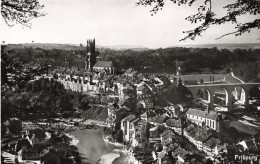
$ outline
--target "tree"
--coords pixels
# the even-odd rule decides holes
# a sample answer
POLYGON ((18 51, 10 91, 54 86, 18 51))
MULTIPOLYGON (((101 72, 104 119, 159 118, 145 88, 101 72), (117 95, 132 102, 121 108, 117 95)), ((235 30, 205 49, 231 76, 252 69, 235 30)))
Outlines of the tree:
POLYGON ((45 5, 41 5, 38 0, 2 0, 1 3, 1 14, 5 21, 8 26, 11 27, 18 23, 24 26, 30 27, 31 25, 30 21, 34 18, 36 18, 41 17, 46 15, 46 13, 40 11, 44 6, 45 5))
POLYGON ((115 140, 120 143, 123 143, 123 131, 122 130, 118 130, 115 136, 115 140))
POLYGON ((44 73, 48 70, 48 67, 41 67, 41 66, 36 68, 28 67, 29 65, 26 64, 22 62, 15 58, 11 58, 8 54, 6 50, 6 46, 5 45, 1 45, 1 87, 6 86, 17 86, 21 88, 25 86, 29 81, 34 79, 36 75, 37 76, 38 76, 44 73))
MULTIPOLYGON (((198 11, 196 14, 187 17, 184 19, 192 23, 202 22, 196 28, 192 30, 184 31, 182 32, 188 34, 184 38, 179 41, 184 41, 188 39, 194 40, 196 37, 201 35, 201 33, 205 31, 210 27, 214 25, 222 25, 228 22, 235 24, 235 31, 230 33, 224 34, 217 39, 221 38, 228 35, 233 35, 238 36, 250 31, 250 30, 255 28, 260 29, 260 19, 249 20, 246 22, 241 23, 237 20, 242 16, 247 15, 255 15, 260 14, 260 0, 237 0, 233 3, 229 3, 229 4, 223 7, 226 11, 225 15, 221 17, 217 17, 216 13, 213 11, 212 6, 218 4, 214 4, 212 0, 170 0, 174 3, 180 5, 186 5, 193 6, 197 3, 199 4, 198 11)), ((158 11, 163 9, 166 0, 138 0, 137 5, 150 6, 155 5, 150 12, 152 12, 152 15, 157 13, 158 11)))

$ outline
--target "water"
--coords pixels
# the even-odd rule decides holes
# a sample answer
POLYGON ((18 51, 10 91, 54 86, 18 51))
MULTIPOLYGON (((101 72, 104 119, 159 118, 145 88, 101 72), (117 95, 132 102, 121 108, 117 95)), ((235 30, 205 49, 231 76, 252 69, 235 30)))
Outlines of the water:
MULTIPOLYGON (((100 160, 103 155, 111 154, 111 153, 114 149, 118 149, 122 148, 111 144, 105 143, 103 139, 103 130, 101 127, 100 129, 92 130, 87 129, 85 130, 76 129, 76 130, 70 133, 70 135, 73 135, 78 141, 77 146, 79 151, 82 155, 81 156, 86 159, 83 160, 84 163, 88 163, 95 164, 100 160)), ((116 157, 120 155, 117 155, 119 154, 115 155, 112 157, 116 157)), ((111 157, 112 156, 108 157, 111 158, 111 157)))

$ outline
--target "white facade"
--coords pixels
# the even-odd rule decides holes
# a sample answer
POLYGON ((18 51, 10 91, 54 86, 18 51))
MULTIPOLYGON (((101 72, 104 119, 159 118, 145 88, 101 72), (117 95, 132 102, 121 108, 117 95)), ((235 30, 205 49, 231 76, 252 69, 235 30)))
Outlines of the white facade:
POLYGON ((207 126, 214 130, 217 130, 217 121, 215 120, 210 119, 198 116, 194 116, 194 115, 187 114, 187 119, 191 121, 192 122, 196 123, 197 125, 202 126, 203 121, 204 122, 206 126, 207 126))

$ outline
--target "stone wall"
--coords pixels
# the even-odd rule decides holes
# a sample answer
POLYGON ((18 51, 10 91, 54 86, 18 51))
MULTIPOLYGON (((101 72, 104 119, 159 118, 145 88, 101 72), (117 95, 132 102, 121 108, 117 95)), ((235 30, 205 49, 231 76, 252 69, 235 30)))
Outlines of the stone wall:
POLYGON ((64 85, 65 89, 72 89, 70 90, 75 91, 85 93, 89 91, 97 91, 98 89, 99 88, 95 85, 92 85, 89 83, 84 84, 83 82, 81 83, 77 82, 73 82, 59 79, 60 80, 56 80, 58 81, 64 85))

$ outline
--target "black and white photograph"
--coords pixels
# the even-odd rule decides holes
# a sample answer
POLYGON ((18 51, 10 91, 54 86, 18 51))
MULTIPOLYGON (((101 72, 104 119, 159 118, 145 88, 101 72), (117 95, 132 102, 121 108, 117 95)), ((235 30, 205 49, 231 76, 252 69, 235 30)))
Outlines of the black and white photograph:
POLYGON ((0 38, 1 48, 1 164, 7 164, 260 164, 260 0, 1 0, 0 38))

